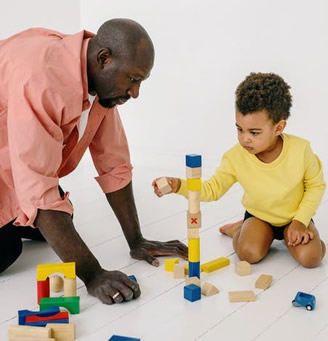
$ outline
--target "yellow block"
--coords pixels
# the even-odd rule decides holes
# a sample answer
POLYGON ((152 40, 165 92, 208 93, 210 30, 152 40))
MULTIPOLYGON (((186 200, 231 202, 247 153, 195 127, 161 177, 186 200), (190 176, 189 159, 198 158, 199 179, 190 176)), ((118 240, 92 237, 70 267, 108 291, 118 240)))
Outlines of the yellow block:
POLYGON ((174 264, 178 264, 179 263, 179 259, 178 258, 175 258, 171 259, 165 260, 165 270, 169 272, 174 272, 174 264))
POLYGON ((191 179, 187 178, 187 186, 188 190, 193 191, 200 191, 201 189, 201 179, 191 179))
POLYGON ((219 258, 203 264, 201 266, 201 270, 205 272, 211 272, 221 268, 230 264, 230 259, 225 257, 221 257, 219 258))
POLYGON ((200 240, 199 238, 197 239, 189 239, 188 242, 188 260, 191 262, 199 262, 200 260, 200 240))
POLYGON ((45 264, 41 264, 37 265, 37 281, 42 281, 46 280, 48 276, 54 273, 61 273, 67 277, 72 279, 76 278, 75 266, 75 262, 68 262, 66 263, 45 264))

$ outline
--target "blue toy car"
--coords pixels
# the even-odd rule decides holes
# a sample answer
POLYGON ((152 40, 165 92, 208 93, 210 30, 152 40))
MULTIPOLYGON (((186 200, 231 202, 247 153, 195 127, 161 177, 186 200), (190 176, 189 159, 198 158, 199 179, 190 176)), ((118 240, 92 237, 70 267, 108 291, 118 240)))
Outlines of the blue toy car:
POLYGON ((315 296, 302 292, 297 292, 297 293, 292 303, 295 306, 304 306, 309 311, 313 310, 315 308, 316 300, 315 296))

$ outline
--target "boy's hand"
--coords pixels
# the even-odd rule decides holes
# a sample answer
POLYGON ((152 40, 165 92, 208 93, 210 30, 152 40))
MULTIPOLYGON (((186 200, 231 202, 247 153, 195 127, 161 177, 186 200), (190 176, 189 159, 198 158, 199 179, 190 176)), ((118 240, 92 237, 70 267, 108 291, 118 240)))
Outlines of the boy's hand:
MULTIPOLYGON (((181 181, 179 178, 167 177, 166 178, 166 179, 171 188, 171 191, 165 194, 175 193, 179 190, 181 185, 181 181)), ((159 189, 156 183, 156 181, 160 179, 161 178, 155 178, 157 179, 153 180, 152 185, 154 188, 154 192, 158 197, 162 197, 164 195, 159 189)))
POLYGON ((300 244, 306 245, 310 240, 312 240, 314 236, 312 232, 302 223, 296 220, 293 220, 289 226, 288 229, 287 233, 288 245, 291 246, 296 246, 300 244))

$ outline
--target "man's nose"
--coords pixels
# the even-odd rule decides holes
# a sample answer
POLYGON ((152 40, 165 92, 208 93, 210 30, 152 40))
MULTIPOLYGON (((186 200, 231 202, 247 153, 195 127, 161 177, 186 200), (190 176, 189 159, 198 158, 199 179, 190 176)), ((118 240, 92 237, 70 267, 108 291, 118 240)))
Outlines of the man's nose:
POLYGON ((131 96, 133 98, 137 98, 139 96, 140 84, 141 83, 137 83, 130 87, 130 88, 127 92, 129 96, 131 96))

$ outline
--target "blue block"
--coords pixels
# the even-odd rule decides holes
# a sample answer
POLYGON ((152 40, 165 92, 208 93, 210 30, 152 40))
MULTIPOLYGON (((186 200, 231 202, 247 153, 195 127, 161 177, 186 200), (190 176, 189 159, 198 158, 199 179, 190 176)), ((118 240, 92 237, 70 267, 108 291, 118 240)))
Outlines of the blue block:
POLYGON ((189 261, 188 266, 189 277, 198 277, 200 280, 200 262, 190 262, 189 261))
POLYGON ((107 341, 140 341, 140 339, 138 338, 125 337, 125 336, 114 335, 107 341))
POLYGON ((201 299, 201 288, 198 286, 194 284, 190 284, 184 287, 184 298, 190 301, 191 302, 193 302, 201 299))
POLYGON ((129 275, 128 277, 132 280, 136 282, 137 282, 137 280, 135 276, 133 275, 129 275))
POLYGON ((42 317, 46 317, 54 315, 60 312, 60 310, 59 306, 54 306, 42 311, 37 311, 23 310, 19 310, 18 313, 18 324, 21 325, 25 325, 26 323, 26 316, 36 315, 37 316, 42 317))
POLYGON ((54 323, 58 324, 56 323, 68 324, 69 322, 69 320, 67 319, 61 319, 59 320, 48 320, 44 321, 30 322, 26 322, 25 325, 28 326, 33 326, 44 327, 48 324, 54 323))
POLYGON ((194 168, 201 167, 202 165, 202 159, 201 155, 195 154, 187 154, 186 157, 186 166, 191 167, 189 168, 194 168))

